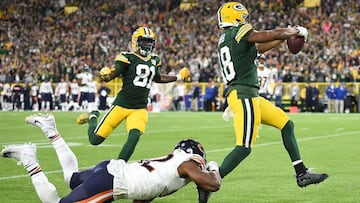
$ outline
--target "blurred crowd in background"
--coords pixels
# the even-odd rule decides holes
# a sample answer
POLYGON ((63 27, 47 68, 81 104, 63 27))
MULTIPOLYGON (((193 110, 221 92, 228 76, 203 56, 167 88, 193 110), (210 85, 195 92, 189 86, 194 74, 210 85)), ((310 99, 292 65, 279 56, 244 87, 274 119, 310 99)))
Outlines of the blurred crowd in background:
MULTIPOLYGON (((190 68, 192 75, 191 82, 221 81, 217 56, 215 51, 220 31, 217 26, 216 11, 224 1, 191 0, 194 4, 187 4, 180 0, 135 0, 131 1, 123 0, 112 1, 108 0, 26 0, 22 1, 0 1, 1 8, 0 15, 0 85, 20 83, 31 86, 46 81, 57 83, 63 80, 70 83, 81 71, 80 67, 88 63, 95 78, 102 66, 112 66, 116 54, 122 51, 131 51, 131 34, 139 26, 149 26, 156 34, 156 52, 162 59, 162 72, 176 74, 181 67, 186 66, 190 68)), ((339 0, 319 1, 320 5, 307 8, 302 0, 276 0, 250 1, 241 1, 250 12, 250 22, 255 29, 266 29, 298 25, 306 26, 309 31, 309 38, 300 54, 293 55, 287 50, 286 43, 278 48, 266 53, 267 65, 275 74, 277 80, 284 82, 360 82, 359 68, 360 64, 360 6, 357 0, 339 0)))

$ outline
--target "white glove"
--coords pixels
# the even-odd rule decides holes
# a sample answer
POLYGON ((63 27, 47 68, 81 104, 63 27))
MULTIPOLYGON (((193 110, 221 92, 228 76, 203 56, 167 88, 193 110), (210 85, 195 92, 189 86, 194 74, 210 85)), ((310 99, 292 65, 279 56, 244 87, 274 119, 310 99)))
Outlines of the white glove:
POLYGON ((217 162, 213 161, 211 161, 207 163, 206 167, 208 171, 219 171, 219 167, 217 162))
POLYGON ((206 166, 207 170, 215 174, 215 176, 218 182, 221 183, 221 176, 220 176, 218 163, 214 161, 209 161, 211 162, 208 162, 206 166))
POLYGON ((224 111, 222 116, 223 120, 228 121, 230 121, 228 120, 234 116, 234 113, 230 107, 228 106, 224 111))
POLYGON ((308 31, 305 27, 301 26, 296 26, 296 29, 300 30, 299 31, 298 36, 303 36, 306 42, 308 35, 308 31))

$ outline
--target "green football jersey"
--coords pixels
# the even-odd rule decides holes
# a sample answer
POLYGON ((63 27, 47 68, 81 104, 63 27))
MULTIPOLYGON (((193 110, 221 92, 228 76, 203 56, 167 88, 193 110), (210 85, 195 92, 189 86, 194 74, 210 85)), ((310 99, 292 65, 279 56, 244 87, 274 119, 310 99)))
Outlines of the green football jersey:
POLYGON ((160 79, 160 74, 159 67, 161 66, 161 62, 160 58, 156 55, 151 55, 147 57, 142 57, 132 52, 122 52, 116 56, 115 61, 115 71, 116 75, 121 76, 123 83, 122 88, 117 95, 113 103, 114 105, 118 105, 126 108, 133 109, 146 108, 148 101, 148 97, 152 82, 154 80, 160 79))
POLYGON ((251 43, 247 41, 248 34, 254 30, 251 25, 247 23, 240 23, 238 26, 227 29, 224 31, 219 40, 217 49, 222 75, 225 83, 229 85, 229 92, 233 89, 237 89, 244 94, 247 94, 251 96, 256 96, 259 88, 258 82, 257 69, 255 62, 257 55, 257 49, 255 43, 251 43))

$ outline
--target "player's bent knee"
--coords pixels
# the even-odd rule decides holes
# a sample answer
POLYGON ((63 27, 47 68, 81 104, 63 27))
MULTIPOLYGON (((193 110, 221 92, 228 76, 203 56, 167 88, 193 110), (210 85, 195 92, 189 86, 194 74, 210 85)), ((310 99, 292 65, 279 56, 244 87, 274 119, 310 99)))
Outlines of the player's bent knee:
POLYGON ((295 125, 293 121, 291 120, 289 120, 286 125, 290 125, 288 126, 292 129, 294 129, 294 125, 295 125))
POLYGON ((89 140, 90 144, 95 145, 95 146, 100 144, 106 139, 98 135, 95 135, 91 140, 89 137, 89 140))

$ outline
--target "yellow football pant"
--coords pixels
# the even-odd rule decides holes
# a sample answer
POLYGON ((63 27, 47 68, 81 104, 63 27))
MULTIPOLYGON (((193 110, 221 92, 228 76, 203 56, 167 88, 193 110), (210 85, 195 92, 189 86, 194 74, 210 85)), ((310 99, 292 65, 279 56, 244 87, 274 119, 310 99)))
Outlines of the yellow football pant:
POLYGON ((236 138, 236 146, 244 146, 248 148, 253 146, 256 140, 258 133, 260 123, 261 123, 275 127, 281 130, 285 125, 289 119, 287 115, 284 111, 279 108, 275 106, 269 101, 262 97, 244 98, 238 98, 237 90, 233 90, 227 97, 228 103, 230 107, 234 113, 234 117, 233 121, 236 138))
POLYGON ((95 134, 106 139, 110 134, 125 118, 126 121, 126 128, 128 133, 131 129, 138 129, 142 135, 143 132, 144 134, 146 124, 148 120, 148 111, 145 109, 128 109, 115 105, 111 107, 111 108, 104 116, 100 122, 98 124, 95 130, 95 134))

